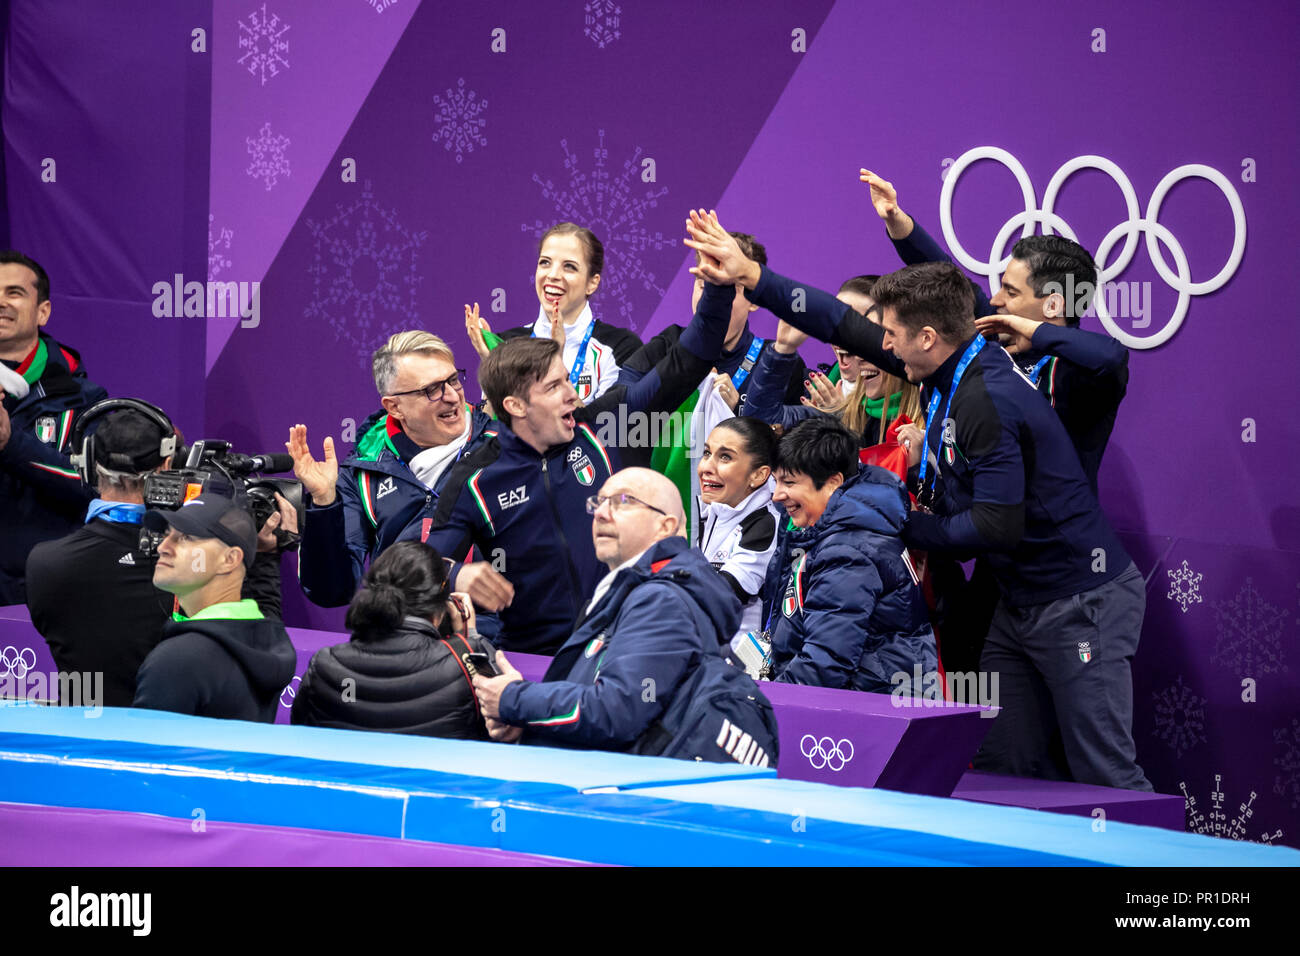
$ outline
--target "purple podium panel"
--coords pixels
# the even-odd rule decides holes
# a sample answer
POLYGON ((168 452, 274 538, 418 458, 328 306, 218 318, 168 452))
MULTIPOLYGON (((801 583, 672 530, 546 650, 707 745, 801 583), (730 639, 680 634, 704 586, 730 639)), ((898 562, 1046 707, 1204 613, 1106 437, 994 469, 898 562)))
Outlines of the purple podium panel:
POLYGON ((969 770, 961 779, 951 793, 952 798, 982 803, 1019 807, 1182 831, 1186 829, 1185 801, 1183 796, 1143 792, 1068 782, 1020 778, 969 770))
POLYGON ((0 832, 7 834, 0 846, 0 866, 522 866, 599 865, 500 849, 457 845, 289 827, 163 817, 152 813, 0 803, 0 832))
POLYGON ((29 612, 25 605, 0 606, 0 697, 21 698, 34 700, 57 701, 59 683, 56 666, 47 644, 31 623, 29 612))
POLYGON ((763 683, 762 688, 775 709, 780 735, 779 777, 848 786, 889 789, 934 796, 949 796, 992 724, 990 708, 842 690, 777 683, 763 683))

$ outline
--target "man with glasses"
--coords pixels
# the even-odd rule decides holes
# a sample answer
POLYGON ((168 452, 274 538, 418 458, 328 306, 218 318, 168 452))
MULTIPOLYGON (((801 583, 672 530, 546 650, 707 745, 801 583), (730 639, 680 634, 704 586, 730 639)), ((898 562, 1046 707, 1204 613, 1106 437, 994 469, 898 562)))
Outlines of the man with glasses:
POLYGON ((549 338, 516 338, 505 341, 483 358, 478 377, 486 398, 498 416, 497 434, 474 445, 451 470, 432 521, 416 520, 401 537, 425 541, 454 563, 455 590, 469 593, 476 605, 501 614, 497 643, 508 650, 552 654, 564 643, 602 574, 601 561, 586 539, 586 499, 619 468, 621 451, 649 441, 654 429, 645 426, 645 418, 677 408, 696 388, 721 351, 735 292, 734 285, 707 285, 690 324, 650 372, 631 385, 616 385, 590 404, 580 406, 558 343, 549 338), (480 593, 486 570, 499 571, 514 589, 508 601, 480 593), (628 429, 608 429, 610 419, 629 423, 628 429))
POLYGON ((684 537, 685 515, 677 487, 664 476, 644 468, 627 468, 612 475, 584 504, 592 516, 591 539, 596 557, 608 570, 581 609, 577 625, 552 662, 541 682, 526 682, 501 652, 495 660, 501 675, 473 679, 481 708, 493 739, 514 742, 527 733, 530 742, 572 747, 656 753, 646 745, 654 738, 660 720, 701 662, 729 640, 739 623, 741 606, 733 591, 684 537))
MULTIPOLYGON (((305 425, 293 426, 286 447, 295 460, 294 473, 310 496, 300 548, 299 578, 305 594, 318 606, 344 606, 352 597, 367 563, 389 546, 407 526, 433 516, 440 488, 451 471, 451 465, 485 435, 495 434, 495 424, 488 415, 467 405, 464 396, 465 371, 456 367, 452 350, 438 337, 422 330, 396 333, 373 356, 373 375, 383 408, 362 424, 354 452, 339 466, 331 436, 324 439, 324 461, 315 460, 308 448, 305 425)), ((503 604, 512 596, 513 588, 489 563, 475 563, 460 583, 503 604)))

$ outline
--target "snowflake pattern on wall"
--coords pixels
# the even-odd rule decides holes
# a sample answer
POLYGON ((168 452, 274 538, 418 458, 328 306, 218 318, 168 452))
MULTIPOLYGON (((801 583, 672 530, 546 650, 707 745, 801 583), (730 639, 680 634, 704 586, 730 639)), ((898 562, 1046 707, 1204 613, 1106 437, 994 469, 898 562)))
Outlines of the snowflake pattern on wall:
POLYGON ((1276 744, 1284 750, 1281 755, 1273 760, 1280 771, 1275 780, 1274 792, 1284 798, 1290 797, 1290 805, 1293 809, 1300 807, 1300 718, 1292 718, 1290 728, 1282 727, 1274 730, 1274 739, 1276 744))
POLYGON ((279 176, 289 177, 290 173, 290 165, 285 151, 290 144, 288 137, 272 133, 270 122, 263 125, 257 138, 246 138, 247 150, 252 157, 252 161, 245 171, 251 178, 264 180, 268 192, 278 183, 279 176))
POLYGON ((1171 582, 1171 586, 1166 598, 1175 600, 1180 604, 1182 612, 1186 613, 1190 604, 1195 603, 1202 603, 1202 598, 1199 592, 1199 584, 1202 579, 1203 574, 1191 571, 1185 558, 1180 568, 1169 570, 1167 574, 1171 582))
POLYGON ((377 14, 381 14, 391 7, 396 6, 397 0, 366 0, 367 4, 374 9, 377 14))
POLYGON ((376 203, 371 182, 366 181, 358 199, 336 205, 335 215, 321 223, 308 218, 306 225, 314 241, 314 259, 309 271, 314 277, 313 298, 304 313, 304 318, 328 323, 338 339, 352 346, 365 363, 379 343, 398 328, 418 326, 419 316, 415 294, 423 278, 418 273, 418 252, 427 237, 427 231, 413 232, 399 221, 396 210, 376 203))
POLYGON ((443 141, 445 150, 450 151, 454 149, 456 162, 461 164, 465 153, 472 153, 476 146, 487 146, 487 140, 484 134, 487 119, 482 115, 488 106, 488 101, 477 97, 475 91, 465 92, 465 78, 459 78, 455 92, 449 87, 445 92, 447 97, 435 94, 434 100, 439 109, 433 120, 438 125, 432 137, 434 142, 443 141))
POLYGON ((1264 601, 1250 577, 1231 601, 1216 602, 1213 606, 1217 621, 1217 638, 1211 661, 1237 674, 1250 677, 1287 671, 1288 667, 1283 660, 1282 635, 1288 611, 1264 601))
POLYGON ((1153 694, 1154 735, 1175 751, 1175 755, 1179 757, 1199 743, 1206 742, 1205 727, 1207 699, 1197 695, 1184 684, 1180 675, 1175 683, 1162 691, 1153 694))
POLYGON ((254 10, 249 16, 247 25, 242 19, 238 21, 239 31, 238 47, 241 52, 237 62, 246 68, 250 75, 260 76, 262 86, 266 85, 268 79, 277 76, 282 68, 288 70, 288 41, 284 36, 290 27, 276 14, 269 13, 265 2, 259 10, 254 10))
POLYGON ((231 259, 225 254, 230 251, 234 231, 223 226, 214 237, 214 214, 209 214, 208 221, 208 279, 216 279, 223 270, 229 269, 231 265, 231 259))
POLYGON ((584 35, 595 43, 598 48, 603 49, 621 37, 620 25, 621 7, 609 0, 590 0, 584 7, 585 20, 584 35))
POLYGON ((1187 831, 1228 839, 1269 844, 1281 839, 1283 832, 1280 828, 1271 833, 1262 832, 1257 840, 1250 840, 1247 836, 1247 825, 1254 813, 1253 804, 1258 795, 1256 791, 1250 791, 1249 798, 1238 806, 1236 816, 1230 820, 1224 808, 1225 795, 1222 790, 1222 774, 1216 773, 1214 789, 1209 795, 1211 806, 1203 813, 1196 798, 1189 793, 1186 782, 1181 782, 1179 786, 1184 795, 1187 818, 1187 831))
POLYGON ((645 223, 646 216, 668 192, 666 187, 637 194, 641 181, 641 148, 637 147, 629 159, 623 161, 621 171, 612 171, 606 166, 609 152, 604 143, 604 129, 597 132, 598 143, 593 151, 594 165, 590 172, 583 171, 579 157, 570 151, 567 140, 560 140, 569 181, 566 187, 557 187, 553 181, 535 173, 532 178, 541 188, 543 198, 553 203, 555 215, 551 222, 522 223, 522 230, 537 239, 555 222, 572 221, 590 229, 601 239, 605 249, 605 262, 599 294, 601 301, 616 308, 619 322, 607 314, 603 319, 636 331, 638 327, 635 304, 629 299, 631 287, 635 282, 662 297, 665 291, 643 258, 648 252, 677 248, 678 240, 658 232, 650 233, 645 223))

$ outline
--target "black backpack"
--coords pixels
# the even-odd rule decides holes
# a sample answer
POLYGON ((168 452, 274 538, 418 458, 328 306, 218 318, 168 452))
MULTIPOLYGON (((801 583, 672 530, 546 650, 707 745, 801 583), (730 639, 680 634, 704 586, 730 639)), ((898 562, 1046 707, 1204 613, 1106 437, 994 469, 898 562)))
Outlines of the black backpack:
POLYGON ((631 753, 710 762, 735 762, 760 767, 776 766, 778 756, 778 729, 772 705, 750 677, 715 652, 706 651, 693 673, 681 684, 668 708, 638 739, 631 749, 631 753))

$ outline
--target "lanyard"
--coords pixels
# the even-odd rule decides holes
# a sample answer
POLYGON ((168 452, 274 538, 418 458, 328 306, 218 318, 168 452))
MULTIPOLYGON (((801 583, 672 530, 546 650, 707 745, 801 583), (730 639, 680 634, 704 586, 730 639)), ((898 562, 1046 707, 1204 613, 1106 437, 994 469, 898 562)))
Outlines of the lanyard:
MULTIPOLYGON (((944 410, 943 420, 947 422, 952 400, 966 368, 988 341, 978 334, 964 352, 955 370, 944 410)), ((929 453, 928 435, 941 397, 940 392, 936 389, 930 401, 927 412, 923 450, 919 473, 919 482, 923 492, 925 487, 925 478, 927 470, 929 453)))
MULTIPOLYGON (((576 388, 582 372, 584 368, 588 344, 591 338, 594 327, 594 317, 588 325, 580 344, 575 362, 569 376, 570 383, 576 388)), ((535 323, 531 336, 537 337, 535 323)))
POLYGON ((741 366, 732 377, 733 386, 739 391, 740 386, 746 381, 764 345, 764 340, 755 335, 746 354, 741 366))
POLYGON ((1029 380, 1036 386, 1037 386, 1041 372, 1051 359, 1051 356, 1046 356, 1041 359, 1029 370, 1028 375, 1029 380))

